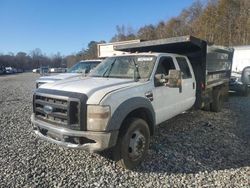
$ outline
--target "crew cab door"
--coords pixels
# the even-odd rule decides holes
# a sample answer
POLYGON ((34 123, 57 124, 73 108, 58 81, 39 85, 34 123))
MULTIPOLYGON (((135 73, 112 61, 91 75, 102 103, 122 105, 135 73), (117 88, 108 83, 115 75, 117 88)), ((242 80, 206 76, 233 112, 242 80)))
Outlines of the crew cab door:
MULTIPOLYGON (((179 104, 178 104, 182 99, 183 101, 182 96, 183 97, 179 88, 173 88, 157 83, 155 78, 155 82, 154 84, 155 86, 152 92, 153 92, 153 99, 152 103, 154 107, 155 111, 156 119, 156 124, 159 124, 176 115, 183 111, 179 104)), ((174 69, 179 69, 176 61, 174 61, 172 57, 168 56, 161 56, 159 60, 155 74, 162 74, 166 76, 169 74, 169 70, 174 69)))
POLYGON ((192 107, 195 101, 196 88, 196 84, 194 75, 192 67, 187 57, 182 56, 178 57, 179 56, 175 57, 175 61, 177 62, 179 70, 181 70, 182 76, 182 90, 180 94, 181 98, 181 100, 179 104, 180 106, 181 107, 186 110, 192 107))

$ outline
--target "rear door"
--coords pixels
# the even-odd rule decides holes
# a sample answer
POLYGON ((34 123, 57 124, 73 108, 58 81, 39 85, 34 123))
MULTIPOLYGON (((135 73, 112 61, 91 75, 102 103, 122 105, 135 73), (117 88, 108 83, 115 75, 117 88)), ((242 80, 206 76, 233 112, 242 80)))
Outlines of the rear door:
POLYGON ((179 71, 180 69, 182 73, 182 88, 181 97, 182 99, 180 103, 178 104, 185 108, 186 109, 188 109, 192 107, 195 101, 196 85, 195 81, 194 76, 193 70, 189 61, 186 57, 180 56, 179 58, 178 55, 175 59, 179 67, 179 71))

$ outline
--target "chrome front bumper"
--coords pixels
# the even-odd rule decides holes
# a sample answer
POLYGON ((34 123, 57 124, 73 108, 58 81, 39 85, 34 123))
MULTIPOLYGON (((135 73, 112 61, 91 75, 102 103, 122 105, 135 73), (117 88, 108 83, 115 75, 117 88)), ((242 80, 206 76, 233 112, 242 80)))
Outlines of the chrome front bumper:
POLYGON ((33 113, 31 117, 31 122, 32 122, 35 134, 39 136, 41 138, 52 143, 54 143, 61 146, 69 148, 86 150, 90 152, 94 152, 101 151, 105 149, 109 148, 115 145, 118 135, 118 131, 106 132, 81 131, 78 131, 52 125, 42 121, 36 120, 33 113), (92 140, 96 143, 91 143, 77 144, 69 142, 68 142, 64 139, 68 137, 87 138, 87 139, 92 140), (41 130, 45 130, 49 133, 45 135, 41 132, 41 130), (56 137, 52 137, 49 135, 56 135, 56 137))

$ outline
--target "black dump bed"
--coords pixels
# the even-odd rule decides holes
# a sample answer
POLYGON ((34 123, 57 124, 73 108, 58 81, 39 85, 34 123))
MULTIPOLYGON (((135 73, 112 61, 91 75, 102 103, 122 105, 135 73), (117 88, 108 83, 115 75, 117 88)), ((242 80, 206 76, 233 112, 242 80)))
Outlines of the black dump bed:
POLYGON ((177 37, 155 40, 150 41, 146 41, 138 43, 115 46, 114 47, 115 50, 130 52, 148 52, 169 53, 173 53, 182 55, 186 55, 189 59, 192 65, 194 71, 197 84, 197 90, 196 99, 197 97, 196 105, 200 106, 202 101, 202 94, 204 90, 218 86, 225 83, 229 82, 232 64, 233 49, 228 48, 220 46, 211 46, 205 41, 192 36, 180 36, 182 37, 177 37))

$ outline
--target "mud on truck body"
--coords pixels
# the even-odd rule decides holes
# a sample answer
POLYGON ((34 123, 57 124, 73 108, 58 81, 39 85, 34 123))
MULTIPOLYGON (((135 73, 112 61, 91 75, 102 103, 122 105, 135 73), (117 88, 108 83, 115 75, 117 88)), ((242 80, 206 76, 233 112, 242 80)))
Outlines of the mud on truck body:
POLYGON ((150 138, 154 133, 155 126, 191 108, 199 109, 204 108, 217 112, 221 109, 223 101, 227 96, 233 50, 222 47, 208 46, 206 41, 190 36, 172 38, 142 42, 134 44, 118 45, 117 50, 132 53, 124 55, 114 56, 106 59, 92 72, 85 78, 81 77, 74 78, 43 85, 35 91, 33 98, 33 113, 31 118, 35 133, 41 138, 65 147, 87 150, 91 152, 95 152, 109 149, 114 160, 124 167, 130 169, 139 164, 145 157, 149 146, 150 138))

